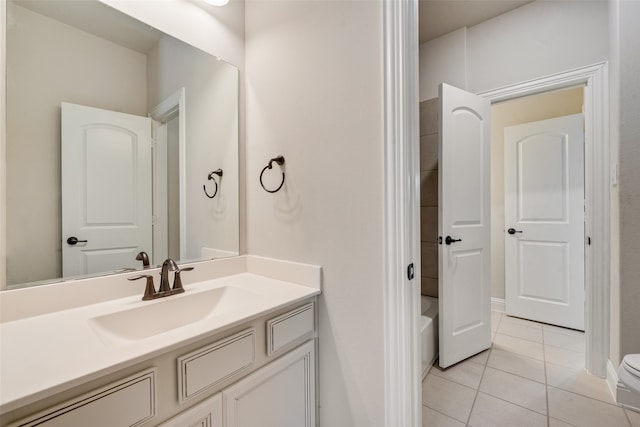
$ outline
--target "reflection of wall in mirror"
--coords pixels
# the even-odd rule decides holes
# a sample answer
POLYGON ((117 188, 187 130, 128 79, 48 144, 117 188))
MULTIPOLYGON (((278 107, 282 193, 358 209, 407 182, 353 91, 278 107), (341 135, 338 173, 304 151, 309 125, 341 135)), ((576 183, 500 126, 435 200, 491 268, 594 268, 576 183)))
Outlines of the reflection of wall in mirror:
POLYGON ((186 112, 186 198, 187 212, 186 259, 200 259, 203 247, 238 254, 238 231, 239 223, 238 200, 238 72, 236 68, 192 47, 166 36, 148 53, 148 105, 156 105, 179 89, 185 86, 186 112), (206 198, 201 188, 210 172, 219 168, 223 169, 225 175, 219 181, 219 191, 214 199, 206 198))
POLYGON ((11 159, 7 164, 7 283, 12 284, 61 277, 60 135, 60 103, 63 101, 145 116, 147 112, 146 97, 146 56, 96 37, 8 2, 7 74, 7 157, 11 159))

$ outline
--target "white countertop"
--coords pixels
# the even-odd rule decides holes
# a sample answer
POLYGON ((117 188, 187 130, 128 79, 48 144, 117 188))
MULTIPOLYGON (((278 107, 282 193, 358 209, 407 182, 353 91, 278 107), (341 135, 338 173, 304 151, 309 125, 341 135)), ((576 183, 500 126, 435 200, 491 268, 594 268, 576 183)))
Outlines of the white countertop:
MULTIPOLYGON (((137 295, 112 298, 90 304, 81 304, 54 311, 47 310, 46 306, 37 313, 29 312, 27 316, 16 312, 10 317, 5 316, 0 326, 0 412, 7 412, 86 382, 114 372, 256 318, 287 305, 320 294, 320 267, 246 256, 230 261, 218 260, 195 264, 198 274, 192 275, 197 282, 189 282, 187 273, 182 274, 186 293, 150 301, 141 301, 143 282, 137 295), (160 313, 175 299, 186 297, 226 286, 242 296, 241 303, 233 303, 233 309, 223 309, 200 320, 138 340, 127 340, 106 334, 97 327, 92 319, 120 311, 157 304, 160 313), (208 270, 226 270, 227 275, 206 280, 208 270)), ((27 298, 16 291, 0 292, 0 307, 9 307, 27 298)), ((83 292, 95 285, 90 278, 82 282, 83 292)), ((125 280, 128 275, 111 276, 109 284, 125 280)), ((39 298, 37 289, 29 289, 29 298, 39 298)), ((41 293, 48 295, 52 290, 43 288, 41 293)), ((169 315, 180 321, 178 312, 169 315)), ((62 297, 68 290, 59 289, 62 297)), ((51 286, 64 287, 64 283, 51 286)), ((148 270, 156 276, 156 270, 148 270)))

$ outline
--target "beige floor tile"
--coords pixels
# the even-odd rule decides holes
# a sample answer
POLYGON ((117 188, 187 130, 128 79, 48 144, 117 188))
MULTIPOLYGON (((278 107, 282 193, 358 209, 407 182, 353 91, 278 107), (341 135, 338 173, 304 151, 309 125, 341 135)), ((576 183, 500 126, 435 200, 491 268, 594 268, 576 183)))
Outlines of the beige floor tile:
POLYGON ((478 388, 484 370, 484 366, 470 361, 470 359, 444 369, 434 365, 433 369, 431 371, 432 374, 471 388, 476 389, 478 388))
POLYGON ((549 427, 577 427, 572 424, 567 423, 553 418, 549 418, 549 427))
POLYGON ((584 333, 575 332, 571 334, 560 333, 544 329, 544 344, 584 353, 585 351, 585 337, 584 333))
POLYGON ((609 389, 606 380, 592 375, 583 369, 575 369, 549 363, 546 364, 547 383, 552 386, 606 402, 609 403, 615 403, 609 389))
POLYGON ((497 331, 499 333, 541 343, 543 342, 543 334, 541 328, 522 325, 517 323, 510 322, 502 322, 501 323, 497 331))
POLYGON ((458 384, 441 377, 429 374, 423 383, 422 388, 422 399, 423 405, 428 407, 457 420, 466 423, 472 407, 476 393, 476 390, 458 384))
POLYGON ((486 365, 491 349, 488 349, 468 359, 470 362, 477 363, 482 365, 486 365))
POLYGON ((547 414, 547 404, 546 387, 544 384, 488 367, 487 367, 481 382, 479 390, 485 393, 518 405, 542 414, 547 414))
POLYGON ((631 424, 631 427, 640 427, 640 412, 633 411, 625 408, 624 410, 627 416, 627 417, 631 424))
POLYGON ((557 347, 545 345, 544 348, 545 361, 558 365, 576 369, 584 368, 585 364, 585 355, 582 353, 569 350, 557 347))
POLYGON ((537 413, 483 393, 478 393, 471 415, 469 426, 476 427, 547 427, 547 417, 537 413))
POLYGON ((430 408, 423 406, 422 409, 422 427, 464 427, 466 424, 456 420, 438 412, 430 408))
POLYGON ((629 424, 621 407, 616 406, 549 386, 548 388, 549 410, 549 415, 554 418, 582 427, 628 427, 629 424))
POLYGON ((491 331, 493 332, 497 331, 498 328, 500 323, 503 316, 502 312, 495 311, 491 311, 491 331))
POLYGON ((543 361, 524 356, 517 354, 496 349, 493 349, 488 359, 487 366, 527 378, 538 382, 545 383, 545 367, 543 361))
POLYGON ((543 345, 535 342, 497 333, 494 341, 493 348, 514 353, 541 360, 544 360, 543 349, 543 345))
POLYGON ((573 334, 579 334, 584 335, 584 331, 580 331, 573 329, 552 325, 546 324, 542 324, 543 329, 546 331, 550 331, 562 334, 570 335, 573 334))
POLYGON ((542 329, 543 325, 542 323, 536 322, 521 318, 504 315, 500 323, 504 322, 524 326, 540 329, 542 329))

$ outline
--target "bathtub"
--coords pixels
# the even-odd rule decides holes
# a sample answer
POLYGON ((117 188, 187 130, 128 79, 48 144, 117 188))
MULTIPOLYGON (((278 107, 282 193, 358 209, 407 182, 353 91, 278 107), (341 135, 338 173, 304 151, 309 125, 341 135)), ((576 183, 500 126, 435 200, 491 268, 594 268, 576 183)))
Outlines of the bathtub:
POLYGON ((422 377, 424 378, 430 368, 438 355, 438 299, 423 295, 421 298, 421 346, 422 368, 422 377))

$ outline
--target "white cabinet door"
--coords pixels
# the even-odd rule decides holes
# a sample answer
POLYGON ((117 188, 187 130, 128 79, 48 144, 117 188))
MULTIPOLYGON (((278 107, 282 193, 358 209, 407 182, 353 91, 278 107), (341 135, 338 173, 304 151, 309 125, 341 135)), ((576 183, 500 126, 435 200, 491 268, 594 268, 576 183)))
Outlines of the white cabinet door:
POLYGON ((222 394, 219 393, 195 406, 186 410, 168 421, 158 427, 222 427, 223 423, 222 406, 222 394))
POLYGON ((486 99, 442 83, 440 90, 439 205, 439 365, 444 368, 486 349, 491 346, 490 315, 490 109, 490 102, 486 99))
POLYGON ((505 128, 505 264, 506 306, 507 314, 561 326, 584 330, 584 137, 583 131, 584 119, 582 114, 572 115, 505 128))
POLYGON ((316 425, 315 370, 315 341, 311 340, 223 391, 223 404, 225 412, 225 427, 312 427, 316 425))

